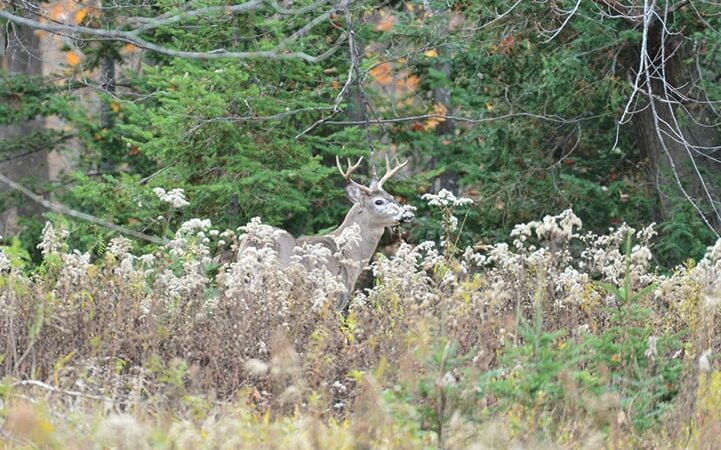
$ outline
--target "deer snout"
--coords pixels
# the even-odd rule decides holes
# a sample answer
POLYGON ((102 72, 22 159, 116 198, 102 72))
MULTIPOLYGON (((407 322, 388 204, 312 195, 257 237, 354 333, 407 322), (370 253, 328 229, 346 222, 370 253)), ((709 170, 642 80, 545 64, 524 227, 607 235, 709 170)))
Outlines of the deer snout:
POLYGON ((413 220, 415 216, 411 210, 405 209, 401 215, 401 216, 399 220, 400 223, 407 223, 412 221, 413 220))

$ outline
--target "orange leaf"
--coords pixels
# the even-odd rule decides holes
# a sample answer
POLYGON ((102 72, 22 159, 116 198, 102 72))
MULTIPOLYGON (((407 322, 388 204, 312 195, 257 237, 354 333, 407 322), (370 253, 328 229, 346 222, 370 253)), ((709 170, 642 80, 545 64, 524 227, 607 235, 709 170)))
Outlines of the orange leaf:
POLYGON ((80 62, 80 57, 76 52, 72 51, 67 53, 66 54, 65 56, 67 64, 71 66, 75 66, 79 64, 80 62))
POLYGON ((63 5, 58 3, 56 3, 51 6, 48 14, 51 20, 58 21, 62 21, 63 18, 67 18, 65 9, 63 5))
POLYGON ((513 48, 515 44, 515 38, 513 34, 509 34, 508 36, 501 41, 501 51, 506 54, 510 53, 513 48))
POLYGON ((88 8, 84 7, 77 11, 74 16, 74 20, 75 24, 81 24, 87 15, 89 11, 88 8))
POLYGON ((409 92, 414 92, 418 86, 420 80, 417 75, 410 75, 404 80, 397 80, 396 85, 397 89, 401 91, 406 90, 409 92))
POLYGON ((392 79, 391 66, 389 62, 384 62, 372 68, 369 72, 372 77, 381 85, 386 86, 391 83, 392 79))
POLYGON ((137 51, 138 48, 134 45, 132 44, 125 44, 122 49, 126 52, 128 53, 132 53, 136 51, 137 51))
POLYGON ((383 16, 376 26, 375 31, 387 32, 391 30, 395 24, 396 18, 391 14, 383 16))

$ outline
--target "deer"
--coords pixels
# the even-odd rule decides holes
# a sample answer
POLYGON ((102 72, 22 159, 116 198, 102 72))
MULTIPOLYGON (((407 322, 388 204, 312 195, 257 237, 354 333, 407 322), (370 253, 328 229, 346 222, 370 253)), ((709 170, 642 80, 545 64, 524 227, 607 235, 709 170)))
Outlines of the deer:
MULTIPOLYGON (((404 207, 391 195, 384 190, 384 184, 408 164, 407 160, 392 167, 388 155, 385 156, 386 172, 380 180, 374 177, 367 187, 351 179, 353 174, 363 161, 363 156, 353 165, 348 158, 346 169, 341 164, 340 160, 336 155, 336 165, 346 184, 345 190, 348 198, 353 204, 340 225, 328 234, 295 238, 288 232, 279 228, 274 228, 273 239, 273 246, 278 255, 279 262, 282 267, 288 266, 297 249, 307 245, 318 245, 328 248, 333 256, 327 259, 324 265, 331 274, 339 278, 345 288, 345 292, 336 299, 335 309, 342 312, 346 310, 357 281, 364 268, 369 264, 384 233, 385 227, 393 227, 413 220, 414 215, 409 209, 404 207), (343 258, 338 255, 338 238, 353 227, 360 235, 360 239, 349 243, 343 251, 343 258)), ((240 243, 239 252, 250 246, 258 246, 250 238, 240 243)))

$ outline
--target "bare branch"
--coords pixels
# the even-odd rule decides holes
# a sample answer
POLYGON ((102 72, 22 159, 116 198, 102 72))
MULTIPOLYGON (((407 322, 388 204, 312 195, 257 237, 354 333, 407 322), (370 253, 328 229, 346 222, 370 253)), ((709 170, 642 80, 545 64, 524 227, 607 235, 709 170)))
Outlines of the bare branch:
POLYGON ((13 386, 33 386, 41 388, 51 392, 58 393, 74 397, 79 397, 103 401, 110 405, 114 402, 111 398, 89 394, 77 391, 61 389, 38 380, 22 380, 13 383, 13 386))
MULTIPOLYGON (((63 33, 114 40, 131 44, 144 49, 171 56, 177 57, 208 60, 215 59, 261 59, 284 60, 300 59, 312 63, 316 63, 325 59, 337 51, 342 40, 337 41, 328 51, 316 56, 301 52, 282 51, 282 47, 266 51, 251 51, 247 52, 229 51, 223 48, 203 52, 178 50, 159 45, 148 41, 138 36, 143 29, 128 31, 95 28, 51 22, 45 23, 13 14, 5 10, 0 10, 0 17, 14 23, 53 33, 63 33)), ((176 20, 172 16, 161 21, 176 20)), ((247 4, 260 1, 261 0, 253 0, 247 4)))
MULTIPOLYGON (((418 115, 374 120, 371 124, 381 123, 382 124, 391 124, 430 119, 439 119, 452 120, 472 124, 486 123, 513 118, 524 117, 559 123, 576 123, 580 121, 593 120, 605 116, 603 115, 596 115, 572 119, 568 119, 557 116, 529 113, 521 112, 523 113, 510 113, 492 117, 488 117, 475 119, 471 118, 453 115, 431 114, 418 115)), ((329 120, 324 123, 331 125, 362 125, 366 123, 365 121, 355 121, 347 120, 339 121, 329 120)))
POLYGON ((575 6, 567 14, 565 19, 562 23, 543 43, 547 43, 554 39, 558 34, 560 34, 567 24, 577 11, 581 3, 581 0, 577 0, 575 6))
POLYGON ((131 236, 141 240, 157 244, 164 244, 166 241, 160 238, 135 231, 115 224, 86 213, 80 212, 61 204, 49 201, 34 193, 25 187, 3 175, 5 174, 0 173, 0 181, 34 201, 50 210, 101 226, 125 235, 131 236))
POLYGON ((185 19, 207 15, 219 12, 223 12, 228 15, 248 12, 259 9, 264 5, 265 0, 251 0, 245 3, 237 5, 219 6, 211 6, 194 10, 186 11, 170 16, 159 18, 132 18, 131 21, 135 20, 143 23, 143 25, 135 29, 133 33, 139 33, 177 22, 185 19))

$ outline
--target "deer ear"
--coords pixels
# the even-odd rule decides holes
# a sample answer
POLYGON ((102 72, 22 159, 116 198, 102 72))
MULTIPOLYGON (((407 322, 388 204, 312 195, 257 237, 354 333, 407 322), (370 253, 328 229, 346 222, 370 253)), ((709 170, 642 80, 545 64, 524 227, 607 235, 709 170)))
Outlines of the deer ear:
POLYGON ((356 185, 352 183, 346 186, 346 192, 348 197, 351 202, 355 203, 359 203, 360 201, 361 196, 361 192, 360 188, 356 185))

